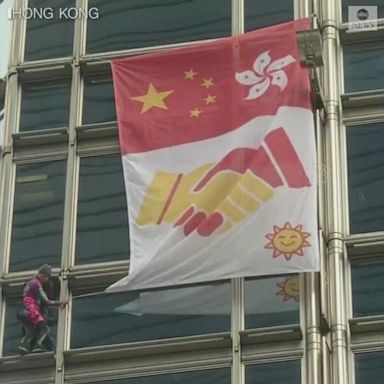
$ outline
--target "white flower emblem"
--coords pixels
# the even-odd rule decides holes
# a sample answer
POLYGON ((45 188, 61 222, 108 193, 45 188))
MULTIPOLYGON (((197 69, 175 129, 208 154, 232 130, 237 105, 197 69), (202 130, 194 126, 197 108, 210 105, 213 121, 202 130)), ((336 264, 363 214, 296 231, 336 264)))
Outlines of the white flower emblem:
POLYGON ((286 66, 296 61, 294 57, 288 55, 276 60, 271 63, 271 58, 268 51, 265 51, 257 57, 253 65, 254 71, 250 70, 235 74, 236 81, 243 85, 252 85, 246 98, 246 100, 256 99, 265 93, 271 84, 278 86, 282 90, 288 85, 288 78, 286 74, 282 69, 286 66))

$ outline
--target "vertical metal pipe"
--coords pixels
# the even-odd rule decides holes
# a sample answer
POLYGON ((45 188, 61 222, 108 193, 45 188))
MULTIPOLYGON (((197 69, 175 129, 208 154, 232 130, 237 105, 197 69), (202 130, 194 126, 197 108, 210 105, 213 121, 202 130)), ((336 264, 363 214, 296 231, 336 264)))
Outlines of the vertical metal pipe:
POLYGON ((231 26, 232 34, 233 36, 238 35, 244 33, 244 1, 246 0, 232 0, 231 5, 231 26))
MULTIPOLYGON (((320 313, 319 278, 318 273, 306 273, 304 276, 304 290, 305 312, 305 346, 306 382, 309 384, 322 384, 322 349, 320 325, 320 313)), ((300 0, 298 6, 298 14, 294 16, 299 18, 308 17, 313 13, 313 5, 311 0, 300 0)), ((320 130, 319 119, 316 119, 317 139, 318 150, 317 152, 318 162, 322 164, 321 147, 321 141, 319 137, 320 130)), ((318 209, 322 209, 321 199, 323 194, 319 193, 318 199, 320 203, 318 209)), ((318 171, 321 172, 321 167, 318 167, 318 171)), ((320 184, 319 192, 322 187, 320 184)), ((318 179, 320 180, 319 174, 318 179)))
POLYGON ((242 357, 241 344, 240 331, 244 329, 244 281, 240 278, 236 278, 231 280, 231 325, 232 347, 232 373, 231 371, 232 379, 232 384, 240 384, 244 383, 244 366, 242 363, 242 357))
POLYGON ((1 228, 0 235, 0 249, 1 275, 8 272, 10 242, 11 233, 14 184, 14 170, 12 158, 13 154, 12 145, 11 134, 17 131, 19 102, 19 92, 18 77, 16 73, 8 74, 7 85, 7 94, 4 115, 4 133, 5 139, 2 157, 2 183, 0 187, 0 192, 2 196, 1 202, 2 206, 0 210, 1 211, 0 224, 1 228))
POLYGON ((329 270, 330 323, 331 330, 332 382, 336 384, 350 384, 347 361, 348 343, 345 292, 345 264, 346 264, 343 239, 344 230, 343 225, 342 198, 341 157, 340 146, 341 142, 339 124, 340 126, 340 97, 338 73, 338 54, 339 44, 337 24, 338 20, 338 3, 333 0, 326 0, 322 3, 323 9, 323 20, 322 25, 323 29, 324 67, 324 80, 326 115, 325 140, 326 150, 327 178, 327 205, 328 209, 326 230, 328 247, 327 253, 329 270))
POLYGON ((309 384, 322 384, 322 348, 320 326, 320 313, 319 290, 319 278, 318 273, 306 273, 304 281, 305 293, 305 298, 306 330, 305 334, 306 340, 306 382, 309 384))
MULTIPOLYGON (((242 357, 240 333, 239 332, 244 329, 244 283, 243 279, 237 278, 231 280, 231 325, 232 347, 232 365, 231 378, 232 384, 244 384, 244 366, 242 363, 242 357)), ((232 34, 234 36, 244 33, 244 0, 232 0, 231 18, 232 34)))
MULTIPOLYGON (((68 299, 70 295, 67 277, 67 272, 74 263, 75 252, 77 199, 78 183, 78 165, 75 127, 80 124, 81 108, 81 72, 79 64, 79 59, 82 53, 84 24, 86 23, 86 18, 78 18, 75 23, 74 40, 71 89, 69 127, 69 139, 67 165, 65 203, 63 230, 63 239, 61 268, 62 272, 61 277, 61 299, 68 299)), ((55 384, 64 384, 65 378, 65 368, 63 351, 69 348, 70 334, 70 308, 66 307, 65 310, 61 310, 59 316, 58 323, 55 384)), ((86 9, 86 0, 76 0, 76 7, 86 9)))

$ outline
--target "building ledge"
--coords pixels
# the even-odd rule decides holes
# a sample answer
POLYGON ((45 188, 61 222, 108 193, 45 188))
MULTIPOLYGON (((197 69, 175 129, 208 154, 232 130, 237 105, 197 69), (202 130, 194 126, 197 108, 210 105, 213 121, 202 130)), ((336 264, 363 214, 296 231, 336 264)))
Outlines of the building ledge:
POLYGON ((44 352, 46 353, 33 354, 29 354, 22 356, 12 356, 4 357, 0 358, 0 372, 30 369, 38 369, 50 367, 55 367, 55 357, 53 352, 44 352))
POLYGON ((213 349, 231 346, 231 338, 229 333, 219 333, 217 334, 203 335, 178 338, 154 340, 121 344, 87 348, 82 348, 64 351, 64 356, 67 363, 71 364, 76 364, 88 362, 102 361, 131 358, 136 358, 140 356, 144 356, 153 355, 158 356, 164 354, 175 353, 207 349, 213 349))

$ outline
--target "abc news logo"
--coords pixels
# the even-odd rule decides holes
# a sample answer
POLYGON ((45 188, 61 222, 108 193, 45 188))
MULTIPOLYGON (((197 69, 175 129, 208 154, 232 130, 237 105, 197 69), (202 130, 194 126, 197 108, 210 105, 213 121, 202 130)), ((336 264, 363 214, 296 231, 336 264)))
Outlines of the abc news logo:
POLYGON ((371 30, 377 30, 377 20, 378 16, 377 6, 367 6, 363 7, 359 6, 348 6, 348 15, 349 29, 350 31, 371 30))
POLYGON ((368 19, 369 18, 369 14, 368 10, 367 10, 363 8, 359 10, 356 15, 357 17, 360 21, 364 21, 368 19))

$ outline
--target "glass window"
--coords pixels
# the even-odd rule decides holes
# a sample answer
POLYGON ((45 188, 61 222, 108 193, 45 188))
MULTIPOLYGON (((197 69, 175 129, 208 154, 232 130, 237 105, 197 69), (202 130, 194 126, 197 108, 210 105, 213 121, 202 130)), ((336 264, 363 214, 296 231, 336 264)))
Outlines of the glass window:
POLYGON ((91 263, 118 260, 129 260, 129 236, 127 206, 121 158, 120 154, 105 156, 82 158, 80 162, 80 172, 79 195, 76 249, 76 263, 91 263))
POLYGON ((99 11, 100 17, 96 20, 88 20, 87 35, 87 52, 92 53, 148 46, 219 37, 231 34, 231 0, 191 0, 187 1, 171 0, 132 0, 128 1, 104 0, 93 0, 89 2, 89 7, 96 7, 99 11))
POLYGON ((22 326, 16 316, 16 313, 18 309, 22 308, 22 303, 20 299, 17 301, 11 301, 7 302, 5 313, 4 336, 3 352, 3 356, 18 355, 17 347, 21 339, 22 335, 22 326))
POLYGON ((75 348, 149 340, 230 331, 230 284, 225 283, 218 285, 207 285, 194 287, 145 292, 126 292, 115 294, 102 294, 94 296, 86 296, 73 299, 71 348, 75 348))
POLYGON ((381 123, 348 127, 347 132, 348 180, 349 202, 350 228, 350 233, 358 233, 384 230, 384 124, 381 123))
POLYGON ((48 4, 46 0, 28 0, 28 8, 32 10, 26 15, 27 23, 25 50, 25 61, 72 56, 73 46, 74 20, 74 8, 77 2, 73 0, 50 0, 48 4), (71 11, 67 10, 72 7, 71 11))
POLYGON ((55 161, 21 165, 17 166, 13 220, 10 262, 10 271, 32 270, 37 268, 45 262, 55 267, 60 265, 64 207, 66 161, 55 161))
POLYGON ((84 92, 83 115, 83 124, 88 124, 112 121, 116 121, 116 114, 114 97, 112 79, 109 77, 96 77, 88 78, 86 77, 84 81, 84 92))
POLYGON ((301 383, 301 376, 300 361, 294 360, 296 361, 289 361, 276 363, 260 364, 246 366, 245 373, 245 384, 297 384, 301 383))
POLYGON ((299 275, 291 275, 289 276, 283 276, 268 278, 262 278, 251 280, 247 280, 245 284, 245 328, 251 328, 268 327, 282 325, 295 324, 299 323, 299 275))
POLYGON ((294 19, 293 0, 272 0, 263 2, 258 0, 245 0, 245 30, 248 31, 280 23, 294 19))
POLYGON ((344 64, 345 86, 345 92, 368 91, 366 90, 380 89, 384 89, 384 46, 383 42, 377 43, 366 43, 368 42, 352 45, 346 45, 344 48, 344 64))
MULTIPOLYGON (((22 288, 20 288, 20 296, 17 300, 12 299, 6 300, 5 321, 4 329, 4 333, 3 356, 19 355, 20 353, 17 348, 21 341, 24 334, 22 322, 18 318, 17 313, 23 309, 23 306, 21 298, 22 294, 22 288)), ((49 338, 55 343, 57 332, 57 308, 53 309, 50 309, 50 317, 49 322, 50 334, 49 338)), ((45 340, 46 343, 51 341, 45 340)))
POLYGON ((364 6, 371 6, 378 7, 377 10, 378 18, 384 18, 384 0, 373 0, 375 1, 369 0, 342 0, 342 10, 343 20, 344 22, 348 22, 348 6, 358 6, 364 9, 364 6))
POLYGON ((368 353, 356 354, 355 359, 355 372, 356 376, 355 380, 355 384, 383 384, 384 368, 384 363, 383 365, 384 357, 384 352, 374 352, 368 353))
POLYGON ((174 373, 170 374, 126 379, 120 380, 116 380, 98 381, 97 384, 178 384, 182 383, 187 384, 187 383, 210 384, 231 384, 231 372, 229 368, 227 369, 217 369, 197 371, 190 372, 174 373))
POLYGON ((69 122, 70 87, 70 81, 56 81, 54 82, 48 82, 38 85, 34 83, 23 84, 22 89, 20 125, 20 131, 26 131, 47 129, 52 128, 67 127, 69 122))
POLYGON ((384 314, 384 303, 383 299, 384 295, 384 263, 377 263, 373 264, 368 264, 362 265, 356 264, 352 264, 352 284, 353 306, 353 313, 354 317, 368 316, 375 315, 384 314))

